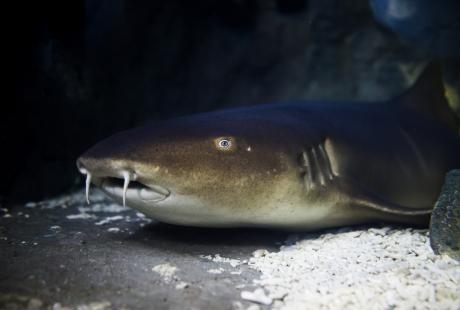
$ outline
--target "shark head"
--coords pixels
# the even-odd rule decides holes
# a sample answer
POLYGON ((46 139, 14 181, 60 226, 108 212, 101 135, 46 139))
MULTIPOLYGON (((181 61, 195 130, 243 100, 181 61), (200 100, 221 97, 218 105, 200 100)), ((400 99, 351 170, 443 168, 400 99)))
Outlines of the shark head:
POLYGON ((138 128, 118 133, 98 143, 83 154, 77 161, 77 167, 87 178, 87 196, 91 182, 115 200, 136 209, 158 220, 170 223, 197 226, 222 226, 251 225, 254 209, 268 206, 271 202, 280 200, 294 188, 293 184, 288 184, 297 171, 295 165, 296 157, 290 155, 296 146, 291 144, 287 138, 295 136, 297 132, 284 122, 275 109, 262 109, 253 108, 229 110, 199 114, 151 124, 138 128))

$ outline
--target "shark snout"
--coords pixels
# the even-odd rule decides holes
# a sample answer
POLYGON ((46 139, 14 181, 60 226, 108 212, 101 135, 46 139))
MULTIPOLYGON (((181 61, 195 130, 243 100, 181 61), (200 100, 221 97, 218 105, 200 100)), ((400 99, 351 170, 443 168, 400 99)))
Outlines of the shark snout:
POLYGON ((84 155, 77 159, 76 165, 78 169, 86 178, 85 186, 87 203, 89 204, 90 185, 93 183, 115 199, 121 198, 124 206, 128 198, 135 201, 140 200, 144 202, 150 202, 165 200, 170 194, 169 190, 160 186, 151 184, 147 185, 141 181, 139 175, 134 166, 128 162, 120 160, 112 159, 91 158, 84 155))
POLYGON ((123 179, 123 190, 122 194, 123 198, 123 205, 126 205, 126 195, 130 181, 137 181, 137 173, 125 163, 114 160, 106 159, 89 158, 84 156, 81 156, 76 163, 78 169, 82 174, 86 176, 86 195, 87 203, 89 203, 89 193, 91 182, 98 186, 103 186, 106 180, 123 179))
POLYGON ((118 177, 122 178, 126 173, 130 174, 131 178, 136 178, 136 173, 133 165, 128 162, 123 160, 119 160, 108 158, 98 158, 88 157, 84 155, 78 158, 76 164, 79 171, 83 174, 89 173, 95 177, 118 177))

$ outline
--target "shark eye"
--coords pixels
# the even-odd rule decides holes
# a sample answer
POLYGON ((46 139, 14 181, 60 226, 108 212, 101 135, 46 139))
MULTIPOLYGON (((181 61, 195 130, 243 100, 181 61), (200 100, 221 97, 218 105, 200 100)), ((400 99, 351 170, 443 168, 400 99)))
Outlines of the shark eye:
POLYGON ((225 152, 232 152, 236 150, 237 143, 236 142, 235 138, 230 136, 220 136, 222 137, 218 137, 213 140, 215 149, 225 152))
POLYGON ((218 144, 219 148, 224 149, 229 149, 231 146, 231 141, 228 139, 223 138, 218 141, 218 144))

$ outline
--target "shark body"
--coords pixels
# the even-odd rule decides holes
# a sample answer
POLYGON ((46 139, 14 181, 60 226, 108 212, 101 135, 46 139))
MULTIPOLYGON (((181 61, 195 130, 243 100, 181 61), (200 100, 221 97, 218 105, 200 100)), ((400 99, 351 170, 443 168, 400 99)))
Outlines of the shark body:
POLYGON ((394 99, 379 103, 305 102, 264 105, 204 113, 151 124, 116 134, 96 144, 77 160, 78 169, 87 176, 87 191, 91 181, 113 199, 136 209, 157 220, 178 225, 213 227, 271 227, 308 230, 381 221, 426 225, 441 189, 445 175, 449 170, 460 167, 460 142, 457 123, 446 103, 439 72, 434 66, 429 66, 410 90, 394 99))

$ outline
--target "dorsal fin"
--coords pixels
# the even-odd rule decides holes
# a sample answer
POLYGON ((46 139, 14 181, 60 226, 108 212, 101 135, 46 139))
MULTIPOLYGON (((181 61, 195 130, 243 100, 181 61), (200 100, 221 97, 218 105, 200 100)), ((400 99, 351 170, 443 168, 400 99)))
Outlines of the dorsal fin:
POLYGON ((426 115, 437 119, 444 123, 455 132, 458 132, 459 128, 459 122, 456 116, 450 107, 446 98, 442 75, 441 64, 437 62, 430 62, 425 68, 420 75, 415 83, 404 93, 399 98, 399 102, 411 109, 413 109, 426 115))

